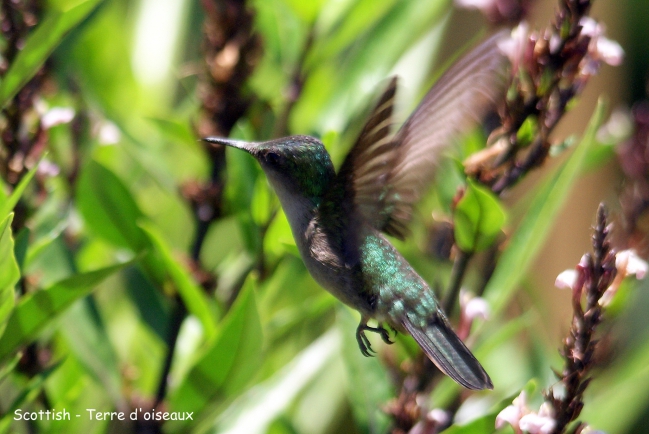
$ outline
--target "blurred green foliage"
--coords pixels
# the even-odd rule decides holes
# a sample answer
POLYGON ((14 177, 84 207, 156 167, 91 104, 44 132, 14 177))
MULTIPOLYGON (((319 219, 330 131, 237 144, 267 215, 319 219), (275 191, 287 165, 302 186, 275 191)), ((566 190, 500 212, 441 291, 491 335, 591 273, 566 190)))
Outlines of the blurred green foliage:
MULTIPOLYGON (((162 76, 150 81, 137 67, 138 43, 149 48, 162 33, 141 33, 156 3, 144 0, 49 0, 41 19, 0 84, 0 103, 6 104, 50 57, 54 91, 43 92, 42 103, 48 108, 71 107, 86 126, 83 130, 68 122, 51 128, 44 161, 59 168, 55 174, 37 173, 35 164, 13 191, 6 184, 0 195, 0 432, 134 432, 129 422, 89 420, 87 409, 128 412, 151 405, 160 385, 169 335, 174 319, 174 300, 181 299, 188 310, 175 346, 164 408, 172 412, 193 412, 193 420, 165 423, 164 432, 383 433, 391 424, 383 409, 398 391, 394 371, 419 351, 411 338, 399 335, 391 348, 372 340, 382 357, 364 358, 353 339, 358 317, 314 283, 300 260, 287 222, 259 168, 247 154, 227 151, 223 216, 211 225, 199 256, 204 269, 216 276, 216 293, 206 292, 196 280, 188 259, 195 228, 192 210, 180 190, 185 183, 209 178, 209 158, 193 131, 199 109, 196 69, 200 66, 200 2, 180 0, 173 35, 158 58, 162 76), (67 409, 72 421, 13 421, 14 410, 67 409), (34 207, 23 229, 11 234, 12 213, 19 200, 34 207), (33 373, 24 364, 31 356, 42 368, 33 373), (36 181, 47 194, 38 199, 36 181)), ((321 136, 336 165, 340 165, 385 77, 398 70, 410 90, 399 97, 403 119, 439 68, 434 61, 451 8, 451 0, 341 0, 337 1, 255 0, 249 5, 256 10, 255 28, 263 42, 263 54, 247 86, 256 99, 248 115, 237 122, 232 136, 250 140, 268 138, 287 109, 289 133, 321 136), (306 77, 297 101, 290 107, 285 94, 296 71, 306 77)), ((476 393, 467 405, 471 424, 450 428, 451 433, 492 433, 495 415, 535 376, 543 388, 552 382, 550 367, 559 368, 558 343, 539 343, 541 352, 519 344, 527 330, 543 326, 541 306, 515 319, 503 314, 515 293, 525 286, 525 275, 577 177, 587 164, 604 109, 599 105, 588 130, 569 159, 529 193, 530 201, 521 201, 526 218, 508 229, 511 238, 485 290, 494 317, 475 328, 475 350, 493 379, 496 391, 476 393)), ((594 384, 584 415, 595 426, 621 433, 644 413, 647 403, 649 345, 645 342, 626 351, 594 384)), ((431 284, 445 285, 452 265, 429 254, 427 236, 432 208, 448 216, 453 195, 466 180, 458 165, 442 164, 440 180, 416 213, 411 241, 394 243, 431 284)), ((506 211, 497 199, 472 184, 456 210, 456 236, 463 249, 480 251, 490 246, 504 228, 506 211)), ((460 389, 446 377, 430 398, 431 408, 452 404, 460 389)), ((475 134, 464 144, 466 153, 476 149, 475 134)))

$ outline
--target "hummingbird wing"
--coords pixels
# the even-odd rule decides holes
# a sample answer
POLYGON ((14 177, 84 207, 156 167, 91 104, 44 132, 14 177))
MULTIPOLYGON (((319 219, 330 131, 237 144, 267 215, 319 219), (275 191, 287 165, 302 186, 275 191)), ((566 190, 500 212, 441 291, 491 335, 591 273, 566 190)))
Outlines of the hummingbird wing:
POLYGON ((396 90, 396 78, 393 78, 376 105, 354 146, 346 158, 334 183, 348 191, 344 200, 350 200, 372 226, 390 235, 402 238, 407 234, 407 225, 411 218, 413 207, 433 178, 436 164, 442 151, 452 143, 452 139, 481 120, 503 94, 505 79, 506 56, 498 49, 498 42, 504 38, 505 31, 496 34, 479 45, 447 70, 430 90, 419 105, 394 136, 390 134, 394 98, 396 90))

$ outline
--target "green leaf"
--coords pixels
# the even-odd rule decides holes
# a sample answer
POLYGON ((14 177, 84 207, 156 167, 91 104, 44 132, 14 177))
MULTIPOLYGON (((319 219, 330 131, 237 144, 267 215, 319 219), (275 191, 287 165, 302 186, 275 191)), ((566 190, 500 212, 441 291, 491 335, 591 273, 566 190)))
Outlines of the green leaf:
POLYGON ((118 358, 102 321, 93 317, 93 309, 97 309, 92 304, 93 299, 88 298, 82 302, 73 304, 62 316, 60 322, 60 328, 67 341, 71 353, 77 357, 80 364, 84 366, 87 373, 91 375, 98 383, 102 385, 106 395, 115 403, 116 407, 123 403, 121 386, 122 381, 118 358))
POLYGON ((12 424, 15 410, 20 409, 22 410, 25 405, 37 399, 45 384, 45 380, 58 369, 62 362, 58 362, 40 372, 33 378, 29 382, 17 397, 16 397, 11 405, 0 419, 0 432, 3 432, 12 424))
MULTIPOLYGON (((191 370, 180 386, 170 396, 170 411, 183 412, 194 412, 194 421, 204 418, 208 410, 241 392, 258 370, 262 361, 262 330, 256 304, 252 281, 248 280, 237 300, 225 319, 219 335, 212 346, 200 359, 191 370)), ((184 422, 168 425, 171 431, 184 431, 181 426, 184 422)))
POLYGON ((596 133, 602 122, 605 109, 605 103, 600 99, 581 141, 569 159, 552 176, 539 190, 526 214, 502 255, 494 272, 485 289, 484 294, 490 305, 494 316, 498 315, 500 311, 504 308, 527 271, 536 255, 542 246, 550 229, 581 169, 583 161, 595 139, 596 133))
POLYGON ((304 22, 308 23, 312 23, 316 18, 325 0, 313 0, 309 1, 295 0, 284 0, 287 4, 300 18, 304 22))
POLYGON ((55 317, 66 309, 75 301, 87 295, 102 281, 117 271, 132 263, 132 261, 115 265, 90 272, 76 275, 55 284, 44 290, 38 291, 24 297, 15 308, 8 320, 5 333, 0 340, 0 361, 5 359, 21 346, 26 344, 35 338, 40 331, 52 322, 55 317))
POLYGON ((538 120, 536 116, 532 115, 527 117, 517 132, 517 139, 522 147, 529 145, 537 134, 538 130, 538 120))
POLYGON ((390 420, 381 408, 387 402, 394 396, 394 391, 391 386, 391 382, 387 371, 378 358, 372 357, 364 357, 359 350, 353 331, 357 325, 356 319, 352 315, 349 309, 343 308, 338 310, 338 317, 343 339, 342 354, 348 374, 349 383, 347 392, 357 426, 361 428, 361 432, 376 434, 387 432, 390 420))
POLYGON ((291 113, 290 126, 291 131, 316 131, 321 133, 334 129, 343 129, 347 123, 364 110, 367 99, 404 53, 436 25, 442 22, 450 4, 448 0, 427 2, 417 1, 385 1, 381 2, 362 0, 341 17, 341 26, 332 28, 331 42, 313 48, 305 63, 309 71, 301 96, 291 113))
POLYGON ((202 324, 206 340, 210 341, 214 338, 217 328, 213 313, 210 308, 213 303, 206 297, 205 293, 193 280, 188 271, 179 264, 173 257, 170 249, 154 226, 143 222, 140 226, 148 236, 155 250, 160 256, 164 266, 189 312, 197 317, 202 324))
POLYGON ((99 4, 102 0, 87 0, 65 10, 55 10, 49 13, 38 25, 35 30, 28 38, 24 47, 16 57, 0 84, 0 107, 4 107, 10 99, 14 97, 17 93, 36 73, 51 53, 59 44, 65 35, 80 22, 99 4))
POLYGON ((17 263, 22 276, 23 272, 31 233, 31 231, 28 227, 23 227, 18 233, 15 238, 14 254, 17 263))
POLYGON ((0 207, 0 216, 4 216, 10 213, 14 208, 22 196, 27 186, 34 176, 37 170, 39 164, 37 163, 24 175, 9 197, 7 199, 0 207))
POLYGON ((13 214, 9 214, 0 224, 0 336, 5 328, 6 322, 14 306, 15 302, 14 286, 18 281, 20 277, 20 271, 14 255, 14 242, 12 237, 11 226, 13 218, 13 214))
POLYGON ((258 177, 255 185, 254 192, 250 206, 250 210, 253 221, 258 226, 263 227, 268 224, 273 214, 274 209, 276 209, 276 204, 275 195, 271 190, 265 177, 258 177))
POLYGON ((458 202, 455 212, 455 239, 460 249, 466 252, 471 252, 483 250, 490 246, 501 231, 506 219, 506 215, 498 200, 490 190, 476 184, 469 179, 467 188, 462 199, 458 202))
POLYGON ((137 224, 138 220, 142 218, 143 214, 129 191, 119 178, 107 168, 91 159, 86 165, 79 179, 76 195, 78 208, 83 217, 86 224, 98 235, 117 246, 124 247, 137 252, 148 246, 146 235, 137 224))

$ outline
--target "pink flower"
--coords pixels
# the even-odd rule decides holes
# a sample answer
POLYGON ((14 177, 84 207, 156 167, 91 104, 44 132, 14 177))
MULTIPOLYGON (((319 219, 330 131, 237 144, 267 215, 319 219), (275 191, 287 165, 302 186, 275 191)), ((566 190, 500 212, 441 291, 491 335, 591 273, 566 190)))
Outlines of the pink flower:
POLYGON ((480 297, 476 297, 463 289, 460 293, 460 318, 457 330, 457 334, 463 339, 466 339, 469 335, 473 321, 477 318, 487 319, 490 312, 489 306, 485 299, 480 297))
POLYGON ((41 120, 41 125, 43 129, 49 129, 57 125, 68 123, 72 121, 75 115, 75 111, 71 108, 67 107, 54 107, 42 115, 41 120))
POLYGON ((590 17, 585 16, 580 19, 579 23, 582 27, 581 34, 589 37, 594 38, 598 37, 603 34, 603 29, 601 25, 596 21, 590 17))
POLYGON ((523 59, 524 54, 529 41, 529 27, 526 22, 522 21, 517 27, 512 30, 510 37, 498 42, 498 47, 502 53, 508 57, 512 65, 513 72, 515 73, 523 59))
POLYGON ((578 275, 576 270, 572 269, 567 269, 569 270, 565 270, 558 275, 555 281, 555 287, 562 289, 571 289, 574 285, 577 280, 578 275))
POLYGON ((591 61, 602 61, 612 66, 620 66, 624 56, 624 51, 618 43, 605 37, 605 28, 590 17, 584 17, 580 20, 581 30, 581 34, 591 38, 589 46, 589 59, 585 59, 585 73, 589 75, 593 75, 593 70, 597 70, 597 65, 593 65, 591 61))
POLYGON ((635 275, 637 279, 643 279, 647 273, 648 267, 647 262, 640 258, 634 250, 630 249, 619 252, 616 255, 616 268, 618 269, 618 273, 622 273, 626 276, 629 275, 635 275))
POLYGON ((511 425, 515 430, 519 428, 519 423, 522 417, 529 412, 526 403, 526 396, 525 391, 521 391, 518 397, 514 399, 512 405, 506 407, 496 416, 495 426, 498 430, 507 424, 511 425))
POLYGON ((609 39, 601 35, 596 42, 596 48, 598 56, 602 60, 606 63, 612 66, 618 66, 621 64, 624 57, 624 51, 620 45, 615 41, 609 39))
POLYGON ((544 402, 541 406, 538 412, 532 412, 527 408, 525 391, 522 391, 518 397, 514 399, 513 404, 505 408, 497 415, 495 426, 498 429, 503 427, 507 424, 510 424, 516 433, 520 433, 524 430, 530 434, 549 434, 554 428, 556 423, 550 403, 544 402))
POLYGON ((478 9, 483 11, 488 10, 496 6, 496 0, 455 0, 455 5, 458 7, 470 9, 478 9))
POLYGON ((614 280, 601 297, 598 303, 602 306, 608 306, 617 292, 623 280, 630 275, 634 275, 638 279, 643 279, 645 276, 649 267, 646 261, 640 258, 634 250, 626 250, 616 253, 616 263, 617 273, 614 280))
POLYGON ((556 425, 556 421, 554 419, 552 408, 548 402, 543 402, 538 413, 530 413, 521 417, 519 424, 519 428, 532 434, 550 434, 556 425))

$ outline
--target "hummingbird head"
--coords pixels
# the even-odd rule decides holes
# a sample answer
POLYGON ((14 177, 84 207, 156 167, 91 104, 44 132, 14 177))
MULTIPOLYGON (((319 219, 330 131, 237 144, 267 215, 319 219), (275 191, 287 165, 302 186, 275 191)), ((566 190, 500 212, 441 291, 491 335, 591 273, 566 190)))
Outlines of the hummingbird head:
POLYGON ((253 156, 258 161, 269 180, 281 199, 285 195, 306 197, 318 203, 322 197, 330 182, 335 177, 335 171, 329 155, 321 141, 308 136, 291 136, 264 142, 249 142, 213 137, 202 139, 206 142, 228 146, 244 150, 253 156))

